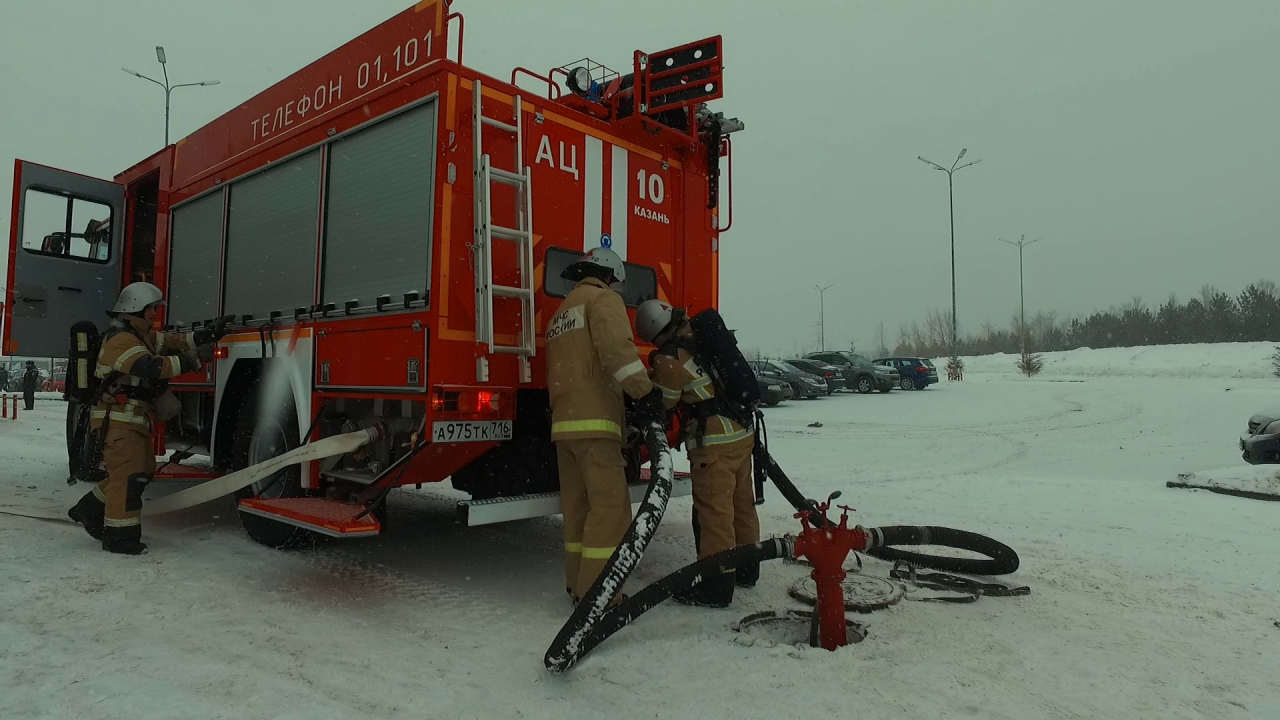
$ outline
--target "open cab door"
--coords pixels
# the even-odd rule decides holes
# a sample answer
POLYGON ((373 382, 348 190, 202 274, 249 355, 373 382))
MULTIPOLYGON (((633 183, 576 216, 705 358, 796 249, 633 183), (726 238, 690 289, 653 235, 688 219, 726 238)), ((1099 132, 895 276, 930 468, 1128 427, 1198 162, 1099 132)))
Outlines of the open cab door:
POLYGON ((115 183, 19 160, 15 164, 13 211, 3 321, 3 354, 42 357, 67 357, 70 327, 79 320, 89 320, 101 328, 107 322, 105 314, 113 305, 120 286, 125 202, 125 187, 115 183))

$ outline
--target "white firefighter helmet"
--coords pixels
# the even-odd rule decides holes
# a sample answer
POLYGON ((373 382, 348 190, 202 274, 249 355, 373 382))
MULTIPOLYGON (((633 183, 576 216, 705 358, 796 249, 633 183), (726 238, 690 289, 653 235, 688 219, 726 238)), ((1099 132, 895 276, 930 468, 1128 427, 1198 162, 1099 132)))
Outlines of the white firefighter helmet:
POLYGON ((115 306, 111 312, 118 313, 140 314, 149 306, 162 303, 163 299, 162 291, 156 286, 147 282, 134 282, 124 288, 121 293, 115 306))
POLYGON ((567 279, 576 282, 584 277, 583 271, 590 266, 594 266, 606 269, 612 272, 615 284, 625 283, 626 277, 625 265, 620 257, 613 250, 603 247, 598 247, 593 249, 576 262, 568 266, 561 275, 567 279))
POLYGON ((637 307, 635 325, 637 335, 647 343, 655 344, 663 333, 674 327, 674 322, 684 314, 667 303, 657 299, 650 299, 643 302, 637 307))

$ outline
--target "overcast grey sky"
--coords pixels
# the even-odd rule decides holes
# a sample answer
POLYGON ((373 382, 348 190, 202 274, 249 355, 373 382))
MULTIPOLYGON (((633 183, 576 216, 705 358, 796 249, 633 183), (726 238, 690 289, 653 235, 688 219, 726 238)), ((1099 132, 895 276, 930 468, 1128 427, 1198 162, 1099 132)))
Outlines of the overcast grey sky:
MULTIPOLYGON (((948 165, 962 146, 983 163, 955 175, 960 331, 990 320, 1004 324, 1017 307, 1017 252, 996 238, 1046 237, 1027 251, 1028 311, 1055 309, 1069 315, 1120 304, 1136 294, 1157 302, 1173 290, 1186 297, 1208 282, 1234 293, 1261 276, 1277 277, 1277 196, 1280 189, 1280 3, 1275 0, 982 0, 867 1, 647 0, 643 2, 457 0, 467 18, 466 61, 480 70, 504 78, 515 64, 544 69, 588 55, 611 66, 625 65, 633 49, 656 50, 717 33, 725 35, 726 95, 717 108, 745 120, 748 130, 735 139, 735 226, 723 239, 721 307, 749 346, 787 353, 816 344, 817 283, 836 285, 827 292, 827 345, 871 349, 877 323, 884 320, 892 343, 898 325, 950 304, 946 176, 915 160, 918 154, 948 165)), ((174 82, 219 78, 221 86, 176 90, 172 136, 180 137, 410 4, 410 0, 69 0, 55 3, 0 0, 0 160, 17 157, 108 178, 159 148, 163 131, 163 91, 118 69, 122 65, 158 74, 153 47, 165 44, 174 82)), ((0 226, 9 226, 10 168, 0 169, 0 226)))

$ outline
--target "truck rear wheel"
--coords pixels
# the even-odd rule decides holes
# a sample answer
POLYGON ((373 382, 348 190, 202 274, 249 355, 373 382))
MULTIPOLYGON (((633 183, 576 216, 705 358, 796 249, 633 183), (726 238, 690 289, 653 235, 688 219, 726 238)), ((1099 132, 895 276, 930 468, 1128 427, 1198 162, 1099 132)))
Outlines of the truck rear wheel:
MULTIPOLYGON (((294 449, 299 446, 299 432, 295 407, 291 392, 286 402, 277 408, 262 408, 262 391, 266 383, 260 378, 249 392, 246 405, 237 422, 232 454, 232 470, 239 470, 265 461, 294 449)), ((313 545, 316 539, 315 534, 301 528, 261 516, 239 512, 241 522, 248 535, 256 542, 275 549, 293 549, 313 545)), ((237 500, 252 497, 271 499, 302 497, 307 494, 301 485, 301 468, 296 464, 237 492, 237 500)))

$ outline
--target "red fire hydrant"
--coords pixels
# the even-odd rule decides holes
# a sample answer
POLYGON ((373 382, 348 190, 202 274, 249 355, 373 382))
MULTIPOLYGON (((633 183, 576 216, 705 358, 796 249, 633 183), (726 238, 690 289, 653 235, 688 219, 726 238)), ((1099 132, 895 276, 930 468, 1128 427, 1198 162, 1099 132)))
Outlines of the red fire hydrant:
POLYGON ((811 575, 816 584, 820 642, 823 648, 832 651, 847 644, 848 640, 845 618, 845 605, 842 581, 847 577, 842 565, 851 550, 866 550, 869 536, 861 526, 848 528, 848 514, 853 508, 844 505, 838 506, 843 512, 838 527, 826 521, 826 515, 836 494, 813 510, 794 514, 802 523, 803 529, 795 541, 794 557, 806 557, 813 568, 811 575), (815 527, 809 522, 812 514, 822 519, 821 527, 815 527))

